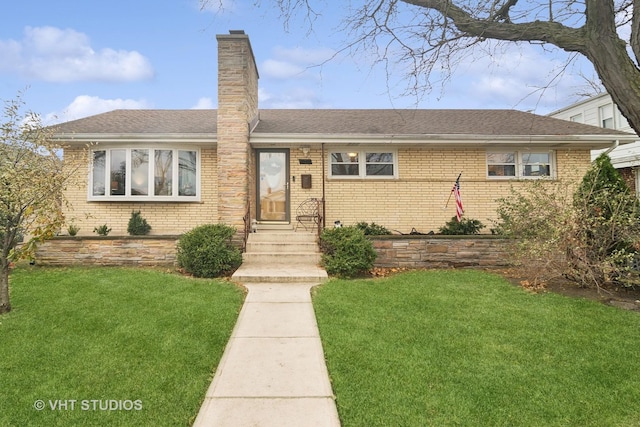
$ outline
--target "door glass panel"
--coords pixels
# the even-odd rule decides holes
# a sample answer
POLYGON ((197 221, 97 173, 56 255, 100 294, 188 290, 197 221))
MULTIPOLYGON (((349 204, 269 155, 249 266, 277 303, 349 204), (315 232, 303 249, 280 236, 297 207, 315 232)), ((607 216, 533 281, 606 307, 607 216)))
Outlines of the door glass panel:
POLYGON ((259 152, 259 175, 260 219, 267 221, 287 221, 287 167, 286 163, 287 159, 286 153, 282 152, 259 152))

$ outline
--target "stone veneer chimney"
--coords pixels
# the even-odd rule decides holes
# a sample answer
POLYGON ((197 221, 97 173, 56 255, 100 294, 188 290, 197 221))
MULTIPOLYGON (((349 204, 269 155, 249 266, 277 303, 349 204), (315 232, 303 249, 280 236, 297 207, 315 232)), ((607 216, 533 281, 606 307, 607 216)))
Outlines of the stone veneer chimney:
POLYGON ((251 174, 251 160, 249 138, 251 125, 256 121, 258 114, 258 73, 249 38, 242 30, 230 31, 230 35, 217 35, 218 47, 218 90, 217 135, 218 195, 218 222, 233 226, 242 232, 244 224, 243 219, 249 205, 251 174))

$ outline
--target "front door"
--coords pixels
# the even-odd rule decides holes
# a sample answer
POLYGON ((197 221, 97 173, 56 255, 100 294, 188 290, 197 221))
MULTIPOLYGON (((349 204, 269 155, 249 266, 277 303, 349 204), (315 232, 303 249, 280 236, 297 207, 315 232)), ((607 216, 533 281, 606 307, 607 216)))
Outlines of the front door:
POLYGON ((288 222, 290 217, 289 200, 289 149, 257 149, 256 154, 257 161, 256 164, 258 180, 257 181, 257 192, 259 200, 257 216, 257 220, 263 222, 267 221, 288 222))

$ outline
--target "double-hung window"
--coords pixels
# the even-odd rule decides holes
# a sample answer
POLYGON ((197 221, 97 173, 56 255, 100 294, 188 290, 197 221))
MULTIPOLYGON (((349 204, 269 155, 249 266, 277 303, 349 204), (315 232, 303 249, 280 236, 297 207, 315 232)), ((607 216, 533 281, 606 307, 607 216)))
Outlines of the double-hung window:
POLYGON ((200 198, 199 189, 199 178, 200 174, 199 159, 199 150, 195 148, 176 149, 156 148, 107 148, 92 150, 89 190, 89 200, 128 200, 169 201, 196 201, 200 198))
POLYGON ((344 150, 331 151, 329 154, 329 171, 331 177, 340 178, 368 178, 372 179, 381 178, 397 178, 397 152, 394 150, 382 150, 376 149, 354 150, 346 149, 344 150))
POLYGON ((500 179, 519 178, 534 178, 554 177, 553 162, 553 152, 549 151, 532 152, 512 151, 497 151, 495 152, 487 152, 487 176, 490 178, 500 179))

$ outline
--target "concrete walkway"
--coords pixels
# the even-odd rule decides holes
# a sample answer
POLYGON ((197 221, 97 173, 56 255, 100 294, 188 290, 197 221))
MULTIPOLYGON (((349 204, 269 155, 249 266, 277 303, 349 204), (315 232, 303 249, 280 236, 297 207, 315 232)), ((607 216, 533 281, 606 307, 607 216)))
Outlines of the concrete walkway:
POLYGON ((195 422, 196 427, 210 426, 311 427, 339 427, 340 424, 329 379, 309 290, 317 283, 250 283, 245 285, 249 292, 241 311, 236 325, 195 422))

